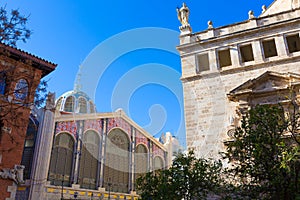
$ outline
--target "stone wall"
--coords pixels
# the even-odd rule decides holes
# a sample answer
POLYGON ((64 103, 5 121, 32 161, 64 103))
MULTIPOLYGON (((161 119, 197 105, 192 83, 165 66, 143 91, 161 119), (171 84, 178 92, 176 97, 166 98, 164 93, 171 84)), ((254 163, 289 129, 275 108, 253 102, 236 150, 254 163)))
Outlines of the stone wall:
POLYGON ((182 80, 184 91, 184 104, 186 127, 187 148, 195 148, 196 155, 200 157, 219 157, 219 152, 225 150, 224 141, 228 140, 227 131, 231 128, 236 115, 237 103, 229 100, 227 96, 229 92, 247 81, 258 77, 267 71, 273 71, 283 73, 292 72, 300 75, 299 60, 300 62, 300 49, 291 52, 290 41, 288 37, 293 36, 296 38, 295 47, 300 43, 299 37, 300 23, 298 17, 300 14, 298 9, 274 15, 258 18, 231 25, 182 36, 180 38, 181 43, 177 48, 181 55, 182 73, 182 80), (254 60, 244 61, 241 48, 246 45, 251 45, 254 60), (268 57, 264 43, 271 40, 276 49, 277 55, 268 57), (222 58, 219 52, 224 50, 228 50, 231 63, 226 66, 222 67, 221 62, 222 58), (199 62, 199 55, 208 54, 209 68, 205 67, 201 69, 203 63, 199 62))

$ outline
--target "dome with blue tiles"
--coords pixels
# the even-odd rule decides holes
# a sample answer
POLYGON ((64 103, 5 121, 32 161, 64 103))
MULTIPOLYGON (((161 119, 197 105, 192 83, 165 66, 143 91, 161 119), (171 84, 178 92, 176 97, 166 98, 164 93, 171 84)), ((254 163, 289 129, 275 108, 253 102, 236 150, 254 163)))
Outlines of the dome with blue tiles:
POLYGON ((60 111, 66 112, 77 113, 83 113, 81 114, 88 113, 96 113, 96 109, 95 105, 89 96, 85 93, 81 91, 76 90, 72 90, 65 93, 58 98, 56 102, 56 109, 60 111))

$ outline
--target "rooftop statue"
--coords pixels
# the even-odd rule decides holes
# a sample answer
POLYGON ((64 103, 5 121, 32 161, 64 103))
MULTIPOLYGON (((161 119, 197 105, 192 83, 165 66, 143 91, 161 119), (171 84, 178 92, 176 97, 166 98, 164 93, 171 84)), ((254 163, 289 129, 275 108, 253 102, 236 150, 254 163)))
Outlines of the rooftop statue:
POLYGON ((189 26, 188 20, 189 18, 189 8, 185 5, 187 4, 183 3, 181 8, 179 9, 180 8, 175 9, 177 10, 178 18, 180 22, 182 25, 183 26, 189 26))
POLYGON ((189 12, 190 14, 189 8, 185 5, 187 4, 183 3, 181 8, 176 7, 178 8, 176 9, 178 18, 181 24, 181 26, 179 28, 181 32, 181 35, 183 35, 191 33, 191 30, 192 32, 188 19, 189 21, 189 12))

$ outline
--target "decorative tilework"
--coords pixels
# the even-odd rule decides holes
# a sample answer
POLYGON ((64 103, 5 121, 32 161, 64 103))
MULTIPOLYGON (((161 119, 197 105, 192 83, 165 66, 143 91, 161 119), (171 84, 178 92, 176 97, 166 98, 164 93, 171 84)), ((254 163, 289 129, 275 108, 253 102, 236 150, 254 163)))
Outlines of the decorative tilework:
POLYGON ((93 129, 97 131, 97 132, 101 134, 102 132, 102 120, 100 119, 96 119, 94 120, 85 120, 84 123, 84 131, 88 130, 89 129, 93 129))
POLYGON ((123 129, 130 137, 131 135, 131 127, 129 123, 127 123, 124 119, 117 117, 119 118, 109 118, 108 121, 108 125, 107 132, 109 132, 112 128, 119 127, 123 129))
POLYGON ((142 134, 138 131, 136 131, 136 143, 137 145, 141 143, 145 145, 147 148, 148 146, 148 139, 142 134))
POLYGON ((76 136, 77 129, 77 125, 76 124, 74 121, 70 121, 66 122, 57 122, 56 131, 56 133, 63 132, 69 132, 75 136, 76 136))
POLYGON ((153 144, 153 150, 152 148, 154 156, 157 156, 158 155, 162 157, 163 159, 164 157, 164 151, 155 144, 153 144))

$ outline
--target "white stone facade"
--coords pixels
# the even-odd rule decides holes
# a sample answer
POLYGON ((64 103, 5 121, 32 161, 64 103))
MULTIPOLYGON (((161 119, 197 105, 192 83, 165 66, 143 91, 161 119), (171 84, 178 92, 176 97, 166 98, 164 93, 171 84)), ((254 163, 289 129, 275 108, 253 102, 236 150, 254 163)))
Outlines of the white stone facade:
MULTIPOLYGON (((187 148, 194 148, 196 153, 200 157, 211 157, 215 158, 219 157, 219 152, 224 150, 225 146, 224 143, 228 138, 227 132, 233 127, 237 117, 236 111, 241 102, 237 102, 228 98, 229 93, 239 86, 251 79, 256 79, 267 71, 276 72, 280 74, 291 73, 300 74, 300 42, 299 38, 300 26, 300 11, 298 1, 277 0, 258 17, 249 20, 218 28, 210 28, 201 32, 184 35, 180 35, 180 44, 177 48, 181 56, 182 74, 182 80, 184 91, 184 108, 185 112, 187 148)), ((191 12, 196 12, 196 8, 192 8, 191 12)))

